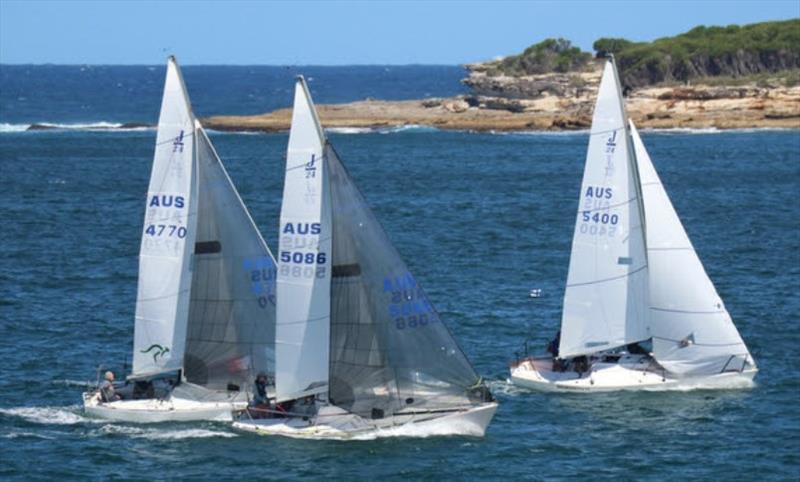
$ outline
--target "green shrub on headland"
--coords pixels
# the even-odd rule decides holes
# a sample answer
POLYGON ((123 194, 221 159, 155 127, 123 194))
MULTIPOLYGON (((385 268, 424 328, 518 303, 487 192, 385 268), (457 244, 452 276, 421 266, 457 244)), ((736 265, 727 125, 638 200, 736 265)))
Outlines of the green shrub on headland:
MULTIPOLYGON (((593 47, 598 57, 612 52, 616 58, 623 82, 627 86, 636 87, 666 82, 685 82, 697 78, 722 76, 734 78, 769 72, 779 72, 800 68, 800 18, 784 21, 766 22, 742 26, 712 27, 699 26, 685 33, 648 42, 635 42, 620 38, 601 38, 594 42, 593 47)), ((526 49, 522 54, 505 58, 493 67, 490 73, 502 73, 508 75, 521 75, 551 72, 583 71, 589 62, 590 55, 563 39, 548 39, 526 49)))
POLYGON ((505 57, 495 68, 491 73, 496 74, 502 73, 508 75, 526 75, 553 72, 566 72, 584 69, 592 57, 589 53, 581 51, 579 47, 573 47, 570 41, 562 38, 556 39, 550 38, 529 47, 520 55, 505 57))

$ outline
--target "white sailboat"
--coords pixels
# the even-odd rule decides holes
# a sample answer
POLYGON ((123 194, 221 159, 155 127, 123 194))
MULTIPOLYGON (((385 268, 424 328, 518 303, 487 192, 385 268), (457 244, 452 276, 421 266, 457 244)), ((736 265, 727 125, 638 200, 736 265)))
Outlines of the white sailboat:
POLYGON ((725 387, 749 385, 757 371, 755 363, 706 273, 676 213, 632 122, 627 121, 616 67, 612 57, 606 63, 595 108, 572 247, 559 339, 551 345, 554 356, 524 358, 511 364, 511 380, 517 385, 539 389, 604 390, 652 388, 725 387))
POLYGON ((170 57, 168 65, 145 215, 139 261, 139 279, 136 306, 132 374, 115 390, 123 399, 104 401, 100 391, 89 391, 83 395, 85 411, 94 416, 123 421, 148 422, 201 420, 230 420, 232 411, 247 406, 249 387, 258 372, 269 372, 274 362, 275 300, 274 296, 275 262, 200 123, 194 118, 181 74, 175 59, 170 57))
POLYGON ((345 438, 386 435, 483 435, 498 406, 456 343, 386 235, 323 132, 303 77, 297 79, 288 151, 280 230, 280 255, 278 259, 275 383, 276 394, 272 406, 260 411, 246 411, 233 427, 258 433, 303 438, 345 438))

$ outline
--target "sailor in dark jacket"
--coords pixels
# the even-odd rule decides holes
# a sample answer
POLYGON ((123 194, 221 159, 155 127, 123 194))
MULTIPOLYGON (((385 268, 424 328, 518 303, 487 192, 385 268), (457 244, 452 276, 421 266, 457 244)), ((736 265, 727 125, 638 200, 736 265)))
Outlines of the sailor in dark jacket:
POLYGON ((111 402, 121 400, 121 396, 116 393, 113 383, 115 378, 113 371, 107 371, 104 376, 105 380, 100 386, 100 390, 101 400, 104 402, 111 402))

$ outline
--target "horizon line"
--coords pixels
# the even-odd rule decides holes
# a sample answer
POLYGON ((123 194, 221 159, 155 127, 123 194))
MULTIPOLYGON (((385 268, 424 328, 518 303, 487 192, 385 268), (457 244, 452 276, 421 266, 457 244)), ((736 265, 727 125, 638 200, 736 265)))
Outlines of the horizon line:
MULTIPOLYGON (((265 64, 228 63, 224 64, 210 63, 185 63, 178 61, 178 64, 182 67, 196 67, 200 66, 211 67, 278 67, 289 68, 312 67, 412 67, 416 66, 425 67, 463 67, 467 65, 494 61, 495 59, 491 60, 462 63, 385 63, 357 63, 335 64, 314 63, 304 64, 265 64)), ((53 66, 76 67, 92 66, 115 67, 156 67, 166 65, 167 57, 164 64, 159 63, 155 64, 137 63, 67 63, 45 62, 0 62, 0 67, 7 66, 53 66)))

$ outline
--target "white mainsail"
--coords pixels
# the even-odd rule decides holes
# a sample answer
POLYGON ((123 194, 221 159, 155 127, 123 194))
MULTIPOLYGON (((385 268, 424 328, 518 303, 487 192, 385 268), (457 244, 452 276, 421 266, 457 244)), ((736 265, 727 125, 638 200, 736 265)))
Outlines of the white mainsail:
POLYGON ((602 351, 649 338, 647 315, 647 261, 637 173, 626 124, 626 118, 615 65, 610 59, 604 68, 594 113, 575 229, 564 301, 559 356, 570 357, 602 351))
POLYGON ((186 381, 209 388, 224 389, 230 384, 242 386, 252 381, 258 372, 271 372, 274 361, 275 299, 275 265, 273 257, 244 204, 211 142, 199 122, 195 121, 197 141, 197 219, 184 367, 186 381))
POLYGON ((292 122, 290 131, 280 224, 277 291, 276 346, 275 376, 277 401, 289 400, 312 394, 327 394, 329 374, 331 259, 331 206, 327 167, 324 156, 325 138, 304 80, 301 76, 296 83, 292 122))
POLYGON ((147 198, 139 262, 139 275, 135 317, 133 377, 181 369, 183 361, 189 301, 191 260, 195 236, 196 214, 196 139, 194 133, 194 120, 184 83, 175 59, 171 57, 168 62, 166 79, 159 121, 154 158, 147 198))
POLYGON ((642 188, 644 207, 648 221, 646 227, 649 270, 650 324, 655 358, 669 371, 678 374, 717 374, 726 368, 739 370, 750 355, 715 288, 705 271, 665 190, 635 127, 631 121, 630 126, 642 188))

